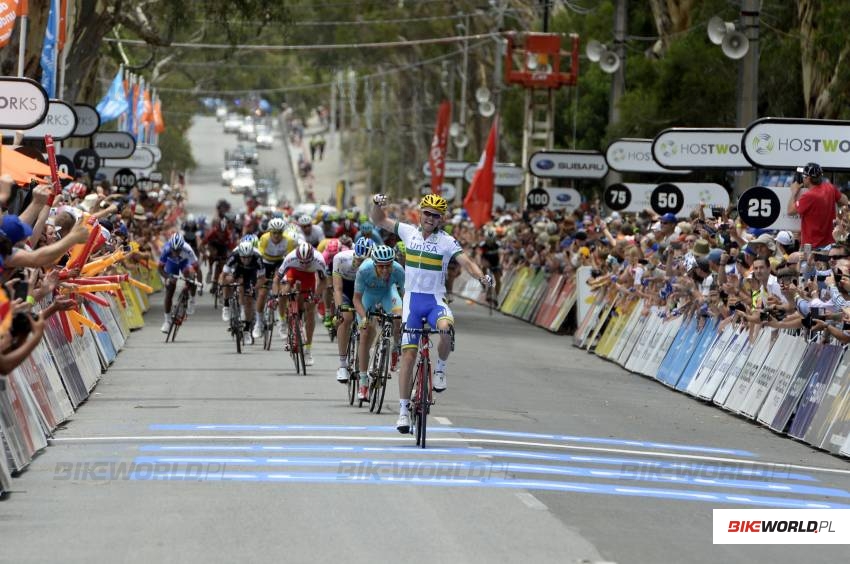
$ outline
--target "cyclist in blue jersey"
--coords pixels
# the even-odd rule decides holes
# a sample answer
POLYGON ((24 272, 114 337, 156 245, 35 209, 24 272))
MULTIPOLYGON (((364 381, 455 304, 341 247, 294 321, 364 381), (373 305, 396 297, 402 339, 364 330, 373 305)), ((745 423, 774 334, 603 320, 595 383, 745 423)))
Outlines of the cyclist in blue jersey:
MULTIPOLYGON (((396 233, 405 246, 405 258, 406 292, 404 296, 402 320, 408 329, 422 329, 424 317, 431 327, 441 331, 437 349, 438 355, 435 364, 433 390, 440 393, 446 389, 446 362, 451 350, 451 337, 448 333, 454 322, 452 314, 446 302, 446 273, 452 257, 487 289, 494 282, 465 254, 457 240, 441 229, 448 204, 443 197, 433 194, 425 195, 420 202, 420 223, 418 227, 389 218, 383 208, 389 201, 384 194, 373 195, 372 219, 376 226, 396 233)), ((410 429, 409 407, 412 384, 412 376, 418 347, 416 339, 405 333, 402 342, 403 355, 399 384, 400 410, 396 429, 402 433, 408 433, 410 429)))
POLYGON ((373 224, 367 221, 360 224, 360 228, 357 234, 354 238, 355 241, 361 237, 372 240, 377 245, 382 245, 384 242, 380 234, 373 224))
POLYGON ((348 368, 348 352, 350 332, 354 320, 353 305, 355 281, 358 269, 369 256, 374 246, 371 240, 358 239, 352 250, 341 251, 334 256, 332 263, 332 280, 334 299, 336 306, 336 318, 341 319, 338 329, 338 337, 339 367, 337 371, 337 381, 341 383, 347 383, 349 378, 348 368))
MULTIPOLYGON (((358 268, 354 288, 354 305, 358 318, 358 326, 360 331, 359 352, 359 368, 360 376, 359 399, 366 399, 368 395, 368 376, 369 350, 376 333, 368 315, 380 305, 385 313, 400 315, 402 311, 402 300, 400 294, 404 292, 405 276, 403 267, 395 262, 395 251, 386 245, 379 245, 372 250, 371 257, 358 268)), ((394 322, 395 341, 397 344, 400 331, 400 319, 394 322)))
MULTIPOLYGON (((170 315, 173 297, 177 283, 177 276, 182 272, 185 278, 192 279, 196 278, 198 271, 198 261, 194 251, 181 234, 175 233, 168 241, 162 251, 159 261, 158 269, 161 276, 165 281, 164 322, 160 330, 164 333, 168 333, 171 322, 170 315)), ((194 314, 195 303, 194 299, 195 291, 195 285, 190 285, 190 298, 187 310, 188 315, 194 314)))

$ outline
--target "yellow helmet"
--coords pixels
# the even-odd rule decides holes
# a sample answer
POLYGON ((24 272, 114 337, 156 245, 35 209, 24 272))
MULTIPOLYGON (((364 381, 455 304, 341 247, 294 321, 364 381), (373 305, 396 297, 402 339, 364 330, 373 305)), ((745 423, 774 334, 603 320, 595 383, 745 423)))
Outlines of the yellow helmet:
POLYGON ((433 194, 427 194, 420 200, 420 208, 432 208, 444 214, 447 210, 448 204, 445 198, 439 195, 433 194))

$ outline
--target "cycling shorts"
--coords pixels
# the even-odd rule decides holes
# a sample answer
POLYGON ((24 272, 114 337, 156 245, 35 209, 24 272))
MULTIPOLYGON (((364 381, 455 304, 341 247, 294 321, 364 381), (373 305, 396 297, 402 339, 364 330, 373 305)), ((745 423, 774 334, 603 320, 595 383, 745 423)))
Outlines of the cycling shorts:
MULTIPOLYGON (((433 329, 437 329, 437 322, 442 319, 446 319, 453 325, 453 315, 443 296, 438 299, 433 295, 409 292, 405 292, 403 301, 402 319, 406 329, 423 329, 423 318, 427 319, 428 325, 433 329)), ((418 336, 404 333, 402 337, 402 347, 407 348, 418 348, 418 336)))
POLYGON ((316 282, 317 272, 307 272, 291 268, 286 273, 284 279, 291 284, 299 281, 301 285, 301 293, 303 294, 314 291, 316 287, 316 282))
POLYGON ((271 280, 274 278, 275 274, 282 264, 283 260, 272 262, 262 261, 262 265, 264 270, 264 275, 267 280, 271 280))
MULTIPOLYGON (((394 284, 386 291, 382 293, 364 293, 362 296, 363 305, 367 312, 371 312, 376 311, 376 306, 380 304, 385 313, 401 313, 402 305, 402 300, 394 284)), ((361 320, 358 315, 358 322, 361 320)))

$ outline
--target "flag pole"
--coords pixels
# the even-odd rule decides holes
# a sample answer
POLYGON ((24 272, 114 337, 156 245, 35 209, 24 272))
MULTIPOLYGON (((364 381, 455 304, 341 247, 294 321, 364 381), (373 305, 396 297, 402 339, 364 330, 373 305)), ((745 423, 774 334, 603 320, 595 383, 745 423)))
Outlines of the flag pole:
POLYGON ((28 18, 28 0, 22 0, 19 8, 21 20, 21 27, 18 60, 18 77, 24 77, 24 57, 27 38, 28 18))

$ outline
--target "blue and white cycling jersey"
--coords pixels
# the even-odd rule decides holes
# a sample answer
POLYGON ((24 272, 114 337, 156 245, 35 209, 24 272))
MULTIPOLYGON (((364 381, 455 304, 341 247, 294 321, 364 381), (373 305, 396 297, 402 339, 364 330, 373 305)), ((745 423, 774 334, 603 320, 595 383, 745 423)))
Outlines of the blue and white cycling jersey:
POLYGON ((402 306, 402 301, 399 294, 404 291, 405 280, 404 275, 404 268, 394 261, 392 271, 387 279, 379 278, 372 259, 367 259, 359 268, 356 275, 354 292, 362 295, 362 302, 367 311, 372 311, 376 305, 380 303, 385 313, 400 310, 402 306))
POLYGON ((169 241, 163 249, 159 262, 163 265, 166 273, 170 275, 176 275, 189 267, 196 265, 198 261, 194 251, 188 243, 184 242, 177 256, 172 255, 172 247, 169 241))

